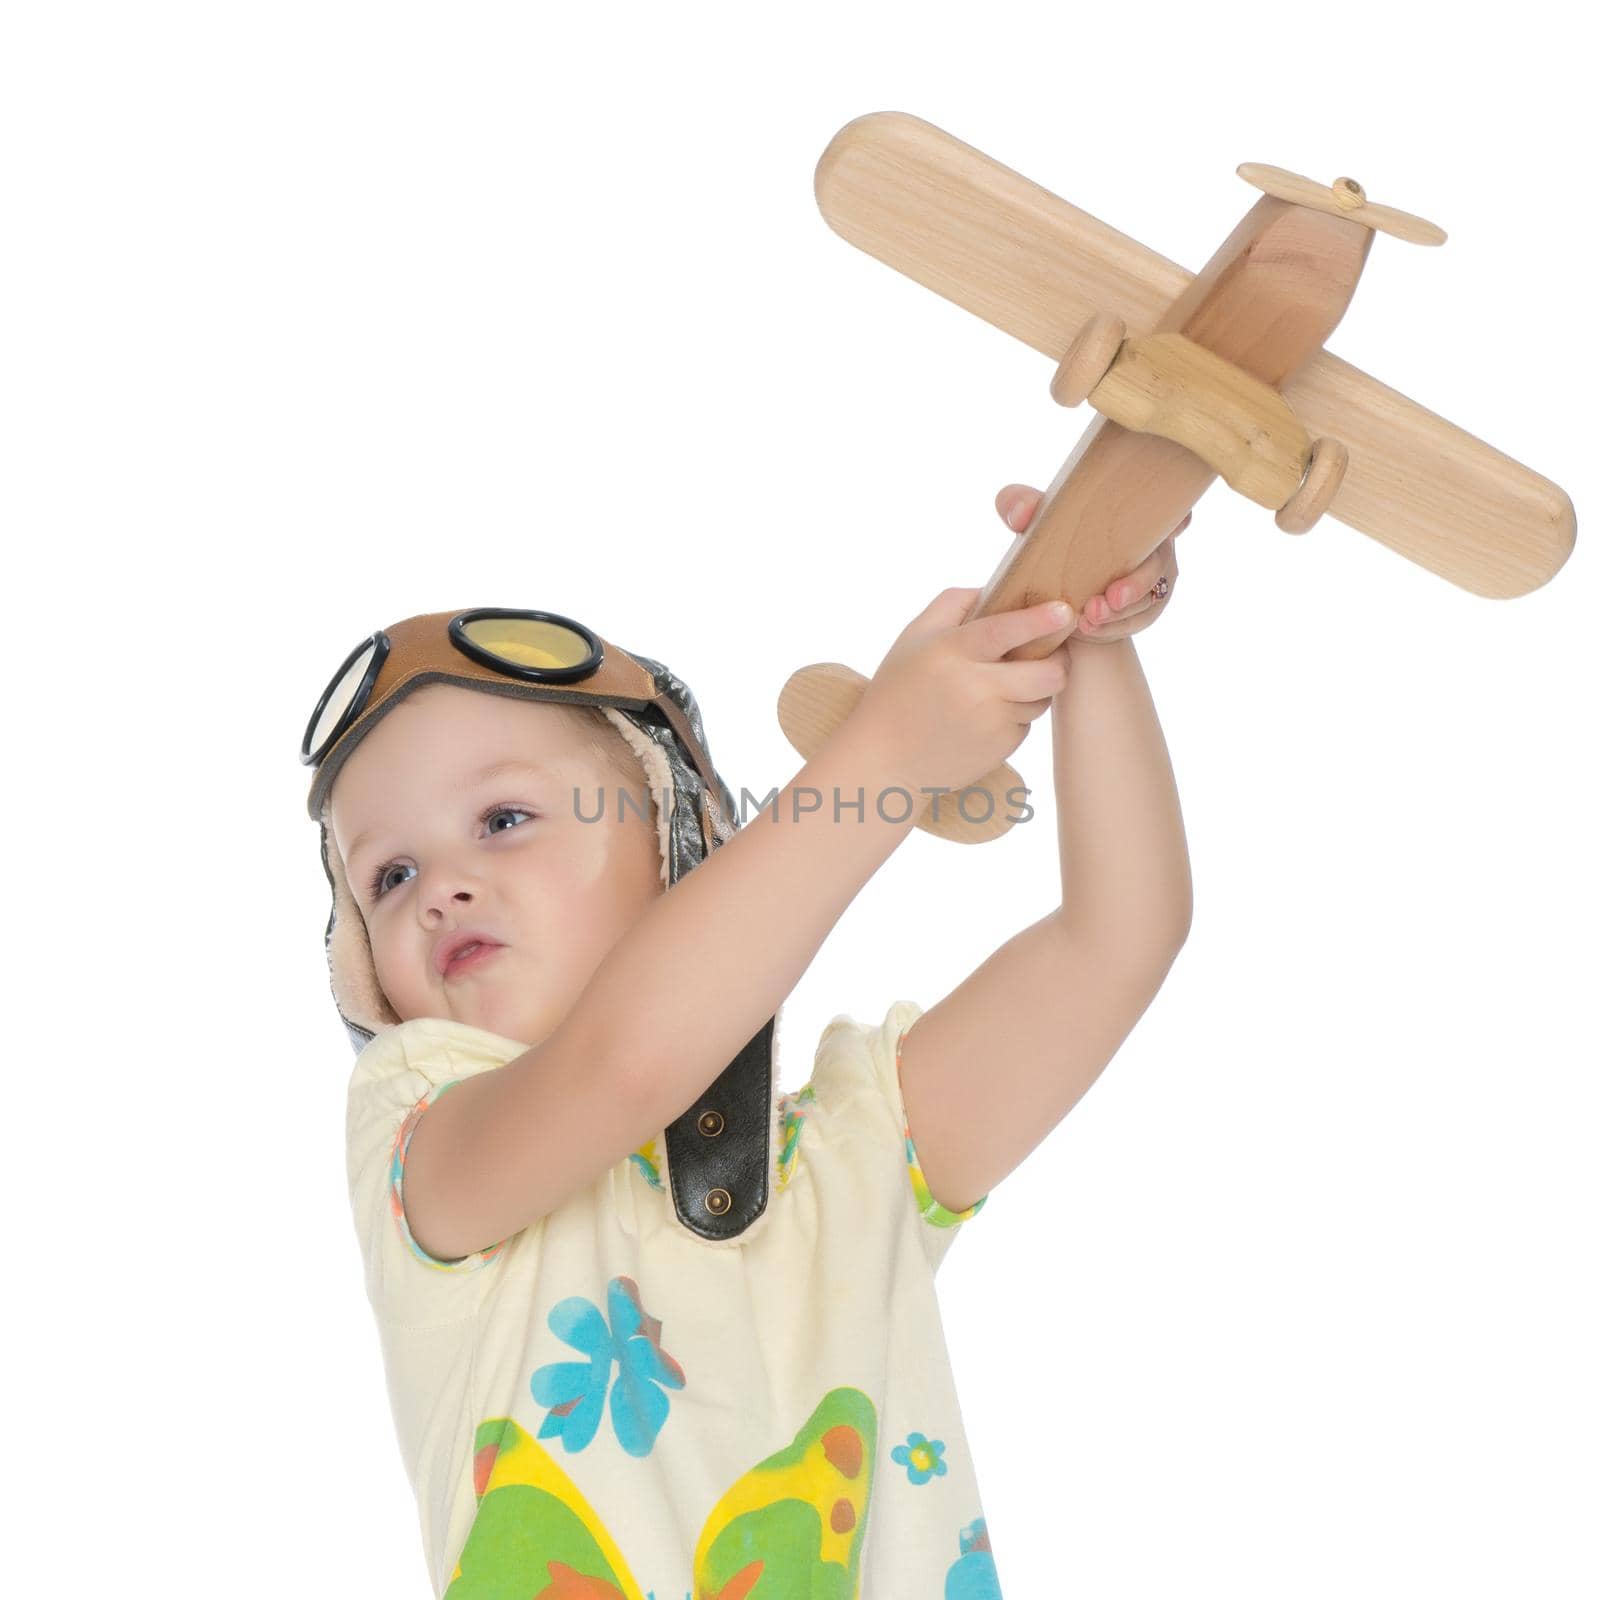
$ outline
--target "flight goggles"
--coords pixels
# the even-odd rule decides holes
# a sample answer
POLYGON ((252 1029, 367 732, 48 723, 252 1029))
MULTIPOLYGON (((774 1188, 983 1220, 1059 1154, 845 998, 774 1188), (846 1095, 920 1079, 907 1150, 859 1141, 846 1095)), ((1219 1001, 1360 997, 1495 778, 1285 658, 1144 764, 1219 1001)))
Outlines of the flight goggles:
POLYGON ((352 649, 319 697, 302 737, 301 762, 316 769, 308 800, 309 815, 318 819, 335 775, 367 731, 407 693, 429 682, 445 682, 511 696, 577 705, 610 706, 637 712, 653 707, 675 735, 710 793, 716 794, 718 779, 683 709, 642 663, 573 619, 542 611, 483 608, 418 616, 374 632, 352 649))

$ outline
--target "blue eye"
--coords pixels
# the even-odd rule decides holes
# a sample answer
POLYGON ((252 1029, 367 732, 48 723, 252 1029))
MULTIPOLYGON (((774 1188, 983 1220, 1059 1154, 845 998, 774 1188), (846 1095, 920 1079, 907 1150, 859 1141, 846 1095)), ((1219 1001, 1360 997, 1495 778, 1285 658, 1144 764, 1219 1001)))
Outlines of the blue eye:
MULTIPOLYGON (((494 816, 512 815, 529 817, 533 814, 516 807, 500 805, 492 808, 484 814, 483 821, 486 826, 494 816)), ((491 828, 491 832, 503 832, 508 830, 491 828)))
MULTIPOLYGON (((398 870, 416 870, 402 862, 392 861, 379 865, 369 883, 369 892, 374 902, 380 899, 393 887, 399 886, 389 882, 390 874, 398 870)), ((491 833, 510 832, 509 828, 496 828, 491 826, 493 819, 503 816, 513 816, 531 819, 535 814, 527 809, 502 803, 492 806, 479 815, 479 824, 488 828, 491 833)), ((520 825, 513 823, 511 827, 520 825)))
POLYGON ((374 899, 381 898, 390 886, 387 881, 390 873, 403 867, 404 863, 392 863, 380 867, 375 874, 370 886, 370 890, 374 899))

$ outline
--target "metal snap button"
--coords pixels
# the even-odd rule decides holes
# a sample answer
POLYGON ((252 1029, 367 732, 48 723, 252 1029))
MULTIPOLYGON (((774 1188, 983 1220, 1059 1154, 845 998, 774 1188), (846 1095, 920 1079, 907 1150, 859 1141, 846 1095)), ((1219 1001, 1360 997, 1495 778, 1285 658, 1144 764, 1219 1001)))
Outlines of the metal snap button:
POLYGON ((715 1215, 724 1215, 732 1206, 732 1197, 726 1189, 718 1187, 708 1191, 705 1197, 705 1204, 708 1211, 715 1215))
POLYGON ((725 1120, 721 1112, 714 1109, 709 1109, 701 1113, 697 1123, 698 1130, 706 1137, 716 1137, 724 1130, 725 1120))

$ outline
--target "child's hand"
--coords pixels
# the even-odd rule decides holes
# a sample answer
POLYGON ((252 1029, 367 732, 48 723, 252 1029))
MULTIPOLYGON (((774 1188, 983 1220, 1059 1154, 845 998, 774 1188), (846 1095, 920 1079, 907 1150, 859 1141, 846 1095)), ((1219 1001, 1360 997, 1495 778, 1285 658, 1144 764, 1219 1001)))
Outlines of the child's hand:
POLYGON ((1006 653, 1033 639, 1070 633, 1076 620, 1069 605, 1045 602, 964 622, 982 590, 947 588, 901 632, 871 679, 848 720, 902 782, 919 787, 959 789, 989 774, 1021 744, 1032 721, 1045 712, 1065 685, 1070 660, 1065 642, 1046 657, 1005 662, 1006 653))
MULTIPOLYGON (((1147 559, 1129 573, 1109 583, 1103 593, 1084 601, 1076 636, 1098 642, 1120 639, 1149 626, 1160 614, 1175 585, 1178 569, 1173 542, 1192 519, 1192 511, 1147 559), (1163 577, 1167 580, 1160 598, 1154 593, 1163 577)), ((1044 497, 1041 491, 1022 485, 1007 485, 996 497, 996 508, 1013 532, 1026 531, 1044 497)))

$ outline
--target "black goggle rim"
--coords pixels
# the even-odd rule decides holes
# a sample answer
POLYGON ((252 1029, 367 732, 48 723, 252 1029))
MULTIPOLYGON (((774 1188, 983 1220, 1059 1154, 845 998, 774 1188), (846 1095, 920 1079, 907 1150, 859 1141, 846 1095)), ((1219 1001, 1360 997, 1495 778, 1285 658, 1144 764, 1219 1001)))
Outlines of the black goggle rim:
POLYGON ((384 630, 380 629, 358 643, 333 675, 313 710, 302 739, 300 758, 303 765, 317 765, 365 708, 375 683, 390 650, 390 641, 384 630), (371 659, 355 692, 337 722, 315 751, 310 750, 310 741, 332 695, 361 654, 371 648, 371 659))
POLYGON ((540 611, 499 608, 478 608, 458 614, 448 624, 449 640, 463 655, 501 674, 533 682, 558 684, 576 682, 591 676, 598 671, 604 660, 603 646, 595 634, 581 623, 562 615, 540 611), (476 643, 466 633, 467 626, 476 621, 502 619, 526 620, 557 625, 582 638, 589 652, 584 659, 571 667, 542 668, 512 661, 476 643))

